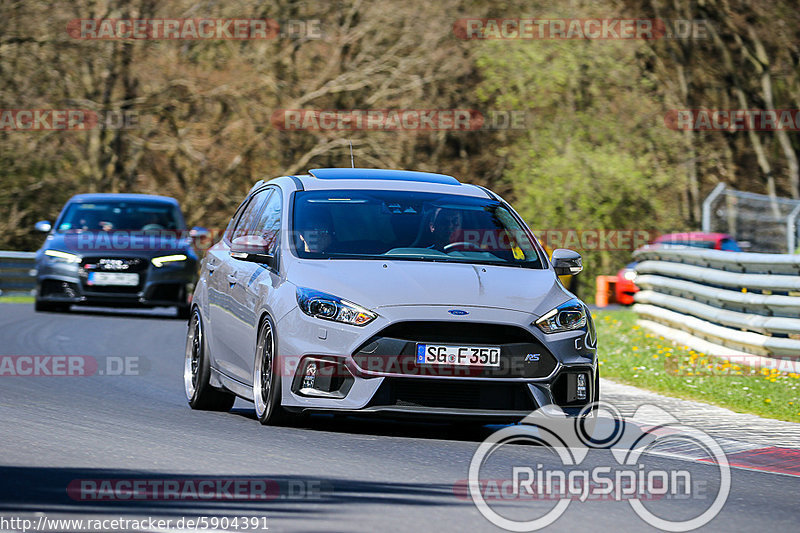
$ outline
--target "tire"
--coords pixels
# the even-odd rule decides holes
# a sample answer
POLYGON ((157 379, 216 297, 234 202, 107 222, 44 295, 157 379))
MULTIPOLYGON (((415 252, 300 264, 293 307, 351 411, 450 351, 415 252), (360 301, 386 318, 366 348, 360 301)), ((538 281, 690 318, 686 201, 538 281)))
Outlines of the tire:
POLYGON ((36 312, 69 312, 70 304, 48 302, 42 301, 36 297, 35 301, 34 308, 36 312))
POLYGON ((275 341, 274 326, 271 320, 267 315, 259 327, 256 350, 254 361, 253 382, 253 398, 257 418, 262 425, 278 425, 284 423, 288 420, 288 413, 280 406, 281 386, 280 373, 275 362, 275 341))
POLYGON ((210 366, 205 339, 205 333, 203 323, 198 308, 192 311, 188 329, 185 356, 184 375, 185 391, 188 402, 192 409, 223 412, 231 409, 235 401, 235 394, 214 388, 210 384, 210 366))

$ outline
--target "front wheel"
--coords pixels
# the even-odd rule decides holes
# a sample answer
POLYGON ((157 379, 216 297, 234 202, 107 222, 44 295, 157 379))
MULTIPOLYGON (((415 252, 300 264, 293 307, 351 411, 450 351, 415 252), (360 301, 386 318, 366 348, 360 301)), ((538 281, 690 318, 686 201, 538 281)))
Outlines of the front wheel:
POLYGON ((264 425, 276 425, 286 420, 286 413, 280 404, 280 390, 281 386, 279 366, 276 362, 276 345, 273 325, 269 317, 266 317, 259 328, 257 347, 254 361, 253 384, 253 392, 256 415, 260 423, 264 425))
POLYGON ((235 402, 235 396, 228 392, 216 389, 210 385, 210 365, 205 347, 205 340, 203 322, 198 310, 194 309, 191 315, 187 337, 184 374, 185 391, 188 402, 192 409, 216 411, 229 411, 235 402))

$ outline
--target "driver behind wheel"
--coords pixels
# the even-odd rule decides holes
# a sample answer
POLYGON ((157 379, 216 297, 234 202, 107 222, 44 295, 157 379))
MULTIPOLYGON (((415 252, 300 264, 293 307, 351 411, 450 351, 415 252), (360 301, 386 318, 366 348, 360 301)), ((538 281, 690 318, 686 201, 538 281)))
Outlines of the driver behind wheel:
POLYGON ((428 229, 430 233, 430 238, 433 243, 426 248, 443 251, 447 245, 463 241, 462 215, 461 211, 447 208, 437 208, 430 222, 428 229))
POLYGON ((316 253, 323 253, 330 252, 335 240, 335 234, 333 226, 333 221, 330 214, 327 210, 319 209, 310 213, 299 225, 299 233, 298 237, 302 247, 305 252, 316 253))

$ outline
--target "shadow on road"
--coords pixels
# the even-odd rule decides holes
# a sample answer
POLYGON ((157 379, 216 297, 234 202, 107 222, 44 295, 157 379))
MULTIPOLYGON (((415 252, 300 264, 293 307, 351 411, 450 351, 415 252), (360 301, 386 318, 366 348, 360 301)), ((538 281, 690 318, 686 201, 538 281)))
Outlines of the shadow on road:
POLYGON ((0 466, 0 511, 23 512, 164 516, 218 515, 237 516, 268 512, 272 515, 322 514, 341 511, 341 504, 372 504, 428 507, 459 504, 452 484, 435 484, 359 481, 326 477, 275 476, 270 474, 242 476, 188 476, 183 474, 112 469, 86 469, 47 467, 0 466), (129 491, 138 482, 140 499, 134 501, 129 491), (172 485, 170 491, 163 488, 172 485))
MULTIPOLYGON (((402 419, 394 419, 379 417, 331 415, 308 415, 298 416, 290 422, 290 427, 301 429, 307 431, 421 439, 475 442, 483 442, 490 434, 510 424, 498 425, 494 424, 482 425, 477 422, 434 422, 422 420, 402 419)), ((621 445, 635 441, 645 434, 639 426, 625 421, 602 417, 597 420, 594 437, 598 442, 612 442, 621 445), (608 435, 624 435, 624 440, 609 439, 608 435)), ((230 413, 251 420, 257 424, 254 409, 246 407, 235 407, 230 413)), ((569 432, 575 423, 574 419, 567 419, 566 424, 561 430, 569 432)), ((592 447, 605 448, 605 444, 593 444, 592 447)), ((530 442, 520 442, 519 445, 530 445, 530 442)))
MULTIPOLYGON (((404 419, 392 419, 385 417, 369 417, 317 414, 297 416, 290 423, 291 427, 309 431, 381 436, 391 436, 422 439, 468 441, 479 442, 483 440, 491 433, 501 426, 495 425, 482 425, 476 422, 468 422, 454 423, 404 419)), ((231 410, 231 414, 250 419, 257 424, 255 413, 252 408, 242 407, 237 407, 231 410)))
POLYGON ((44 316, 61 316, 65 317, 74 316, 94 316, 142 319, 155 319, 157 320, 170 319, 187 322, 187 318, 179 318, 174 308, 117 308, 111 307, 107 308, 101 307, 85 307, 76 305, 71 307, 69 311, 65 312, 36 312, 44 316))

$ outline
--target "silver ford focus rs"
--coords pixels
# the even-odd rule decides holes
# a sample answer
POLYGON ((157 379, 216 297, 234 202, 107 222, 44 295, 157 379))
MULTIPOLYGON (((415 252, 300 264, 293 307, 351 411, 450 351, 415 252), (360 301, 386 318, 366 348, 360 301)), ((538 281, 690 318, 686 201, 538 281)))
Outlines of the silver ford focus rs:
POLYGON ((187 398, 192 409, 229 410, 237 396, 254 403, 258 420, 268 425, 302 413, 332 413, 404 415, 451 420, 517 421, 536 409, 553 405, 574 416, 599 399, 595 328, 588 308, 562 285, 557 276, 578 273, 582 269, 579 253, 563 249, 554 250, 551 261, 519 215, 505 202, 489 190, 440 174, 394 170, 329 168, 257 183, 235 212, 222 238, 206 254, 192 301, 186 349, 184 379, 187 398))

